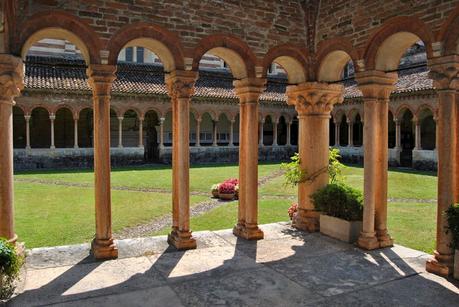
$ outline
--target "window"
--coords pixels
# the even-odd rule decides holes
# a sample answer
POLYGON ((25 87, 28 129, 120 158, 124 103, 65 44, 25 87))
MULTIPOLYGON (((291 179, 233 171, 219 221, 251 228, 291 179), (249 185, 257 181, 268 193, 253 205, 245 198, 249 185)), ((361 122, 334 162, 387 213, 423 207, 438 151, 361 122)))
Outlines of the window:
POLYGON ((137 63, 144 63, 144 48, 142 47, 137 47, 136 50, 137 63))
POLYGON ((125 52, 126 58, 126 62, 132 62, 133 60, 133 47, 130 47, 126 48, 125 52))

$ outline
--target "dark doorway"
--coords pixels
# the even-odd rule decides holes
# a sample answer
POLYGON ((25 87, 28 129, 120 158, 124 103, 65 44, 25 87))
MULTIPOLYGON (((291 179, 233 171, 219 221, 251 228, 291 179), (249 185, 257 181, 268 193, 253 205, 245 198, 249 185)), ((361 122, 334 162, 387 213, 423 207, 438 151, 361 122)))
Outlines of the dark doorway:
POLYGON ((402 150, 400 154, 400 165, 404 167, 412 167, 413 156, 412 155, 412 151, 415 145, 413 126, 413 122, 412 121, 413 117, 412 113, 407 109, 402 116, 401 125, 401 144, 402 150))
POLYGON ((145 152, 144 157, 146 162, 158 162, 159 160, 158 134, 156 127, 159 125, 159 120, 156 111, 148 111, 145 115, 144 123, 144 127, 146 139, 145 143, 145 152))

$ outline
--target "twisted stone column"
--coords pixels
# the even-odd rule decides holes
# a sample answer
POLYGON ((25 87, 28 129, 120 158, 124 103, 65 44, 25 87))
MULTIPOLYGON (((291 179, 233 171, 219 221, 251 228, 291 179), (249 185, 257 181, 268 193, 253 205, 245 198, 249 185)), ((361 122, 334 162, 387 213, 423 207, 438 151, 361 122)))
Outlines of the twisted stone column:
POLYGON ((240 102, 239 157, 239 192, 238 221, 233 230, 234 235, 249 240, 255 240, 262 239, 264 235, 258 226, 258 144, 257 140, 258 136, 258 108, 259 98, 265 89, 266 79, 250 78, 234 81, 235 90, 240 102))
POLYGON ((450 246, 452 239, 450 232, 446 233, 447 225, 447 221, 444 212, 450 205, 459 201, 459 143, 458 139, 459 135, 459 125, 458 121, 459 117, 459 101, 457 93, 459 82, 458 74, 459 70, 459 56, 454 55, 446 57, 434 59, 429 61, 430 71, 430 76, 433 80, 439 98, 437 124, 438 183, 437 212, 437 225, 436 248, 433 259, 427 261, 426 266, 426 270, 430 272, 445 276, 452 274, 453 270, 453 262, 454 252, 450 246))
POLYGON ((298 149, 300 157, 300 165, 302 170, 306 171, 307 175, 307 180, 298 184, 298 213, 294 221, 295 227, 299 229, 313 232, 319 230, 319 213, 315 210, 310 198, 313 193, 328 184, 329 179, 328 175, 329 127, 330 114, 334 104, 343 102, 343 85, 331 84, 313 82, 287 87, 288 103, 294 105, 298 114, 299 124, 299 138, 298 149))
POLYGON ((116 77, 115 72, 117 66, 93 64, 87 69, 88 81, 93 93, 94 123, 94 163, 95 185, 95 203, 96 225, 96 232, 95 237, 92 243, 92 252, 96 259, 109 259, 118 257, 118 250, 114 242, 112 235, 111 210, 111 195, 110 174, 111 170, 110 159, 110 93, 113 82, 116 77))
POLYGON ((194 92, 195 87, 195 82, 198 76, 197 72, 191 71, 174 71, 166 77, 166 82, 172 103, 173 139, 172 165, 173 173, 173 223, 172 230, 168 237, 168 243, 180 250, 196 248, 196 242, 191 233, 189 225, 190 213, 189 186, 189 168, 190 164, 189 143, 189 129, 190 107, 191 98, 194 92))
POLYGON ((14 218, 13 197, 14 193, 13 186, 13 113, 12 108, 14 104, 14 98, 20 95, 20 92, 24 86, 23 63, 21 59, 8 54, 0 54, 0 148, 0 237, 4 237, 11 242, 16 242, 17 238, 14 229, 14 218))
POLYGON ((397 77, 397 73, 386 73, 378 71, 365 71, 357 74, 356 78, 360 89, 363 94, 365 121, 363 134, 364 152, 364 205, 363 228, 357 244, 362 248, 369 250, 393 245, 393 241, 387 231, 387 182, 388 160, 388 111, 389 97, 394 88, 397 77))

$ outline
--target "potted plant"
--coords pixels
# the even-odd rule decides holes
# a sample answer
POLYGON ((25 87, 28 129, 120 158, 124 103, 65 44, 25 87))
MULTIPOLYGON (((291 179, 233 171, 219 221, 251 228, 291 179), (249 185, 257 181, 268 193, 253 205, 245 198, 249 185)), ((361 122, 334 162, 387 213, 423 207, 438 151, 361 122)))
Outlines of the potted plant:
POLYGON ((10 243, 4 238, 0 238, 0 301, 10 298, 14 291, 15 287, 15 282, 19 274, 20 269, 23 262, 23 258, 18 252, 14 244, 10 243))
POLYGON ((212 196, 215 198, 219 198, 219 188, 220 184, 214 184, 213 186, 212 184, 211 190, 212 196))
POLYGON ((220 199, 225 200, 233 200, 235 196, 235 185, 228 182, 223 182, 225 183, 220 184, 219 189, 219 195, 220 199))
POLYGON ((356 242, 362 229, 363 207, 363 197, 361 192, 343 184, 329 184, 323 188, 316 191, 311 197, 313 203, 316 210, 321 212, 320 217, 320 232, 324 234, 349 243, 356 242))
POLYGON ((455 204, 450 206, 446 211, 448 226, 447 231, 451 233, 452 237, 452 241, 451 248, 455 249, 454 264, 454 270, 453 275, 455 279, 459 279, 459 204, 455 204))

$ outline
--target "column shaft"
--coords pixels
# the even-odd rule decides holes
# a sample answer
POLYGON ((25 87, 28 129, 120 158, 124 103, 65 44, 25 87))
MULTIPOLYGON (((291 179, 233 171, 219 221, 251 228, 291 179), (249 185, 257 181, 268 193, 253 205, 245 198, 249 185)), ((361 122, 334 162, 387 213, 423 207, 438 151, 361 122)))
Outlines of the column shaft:
POLYGON ((259 126, 259 146, 264 146, 264 134, 263 136, 264 132, 263 131, 264 121, 260 121, 259 126))
POLYGON ((274 123, 273 124, 273 146, 277 146, 278 144, 277 140, 278 134, 278 130, 277 132, 278 127, 278 123, 276 122, 274 123))
POLYGON ((115 75, 116 67, 108 65, 91 65, 88 69, 89 83, 93 89, 94 135, 94 155, 95 195, 96 232, 95 237, 92 243, 92 253, 98 259, 105 259, 116 258, 118 255, 118 251, 112 236, 111 213, 111 193, 110 174, 111 170, 110 159, 110 93, 112 84, 115 79, 115 75))
POLYGON ((123 125, 122 124, 124 117, 118 117, 119 124, 118 133, 118 147, 121 148, 123 147, 122 140, 123 125))
POLYGON ((143 143, 143 118, 139 118, 139 139, 138 143, 139 143, 138 147, 142 147, 144 146, 143 143))
POLYGON ((213 142, 212 146, 218 146, 218 136, 217 125, 218 121, 214 120, 216 121, 213 121, 213 142))
POLYGON ((340 124, 339 122, 335 122, 334 124, 335 128, 335 143, 334 145, 338 147, 339 145, 340 147, 340 124))
POLYGON ((287 146, 291 146, 291 122, 288 122, 287 125, 287 140, 286 144, 287 146))
POLYGON ((352 121, 349 121, 347 122, 348 126, 348 147, 352 147, 354 146, 353 141, 353 123, 352 121))
POLYGON ((75 119, 74 120, 74 147, 75 149, 79 148, 78 143, 78 118, 77 118, 75 119))
POLYGON ((233 140, 234 136, 233 134, 234 132, 234 120, 231 120, 230 123, 230 133, 229 146, 232 147, 234 146, 234 138, 233 140))
POLYGON ((195 145, 196 147, 200 147, 201 143, 200 145, 200 129, 201 119, 198 119, 196 123, 196 141, 195 145))
POLYGON ((396 119, 398 120, 395 120, 396 126, 396 144, 395 146, 397 149, 401 149, 401 129, 400 120, 396 119))
POLYGON ((415 150, 420 150, 422 149, 421 142, 421 130, 420 121, 421 120, 417 119, 415 121, 415 150))
POLYGON ((161 150, 164 146, 164 124, 165 118, 161 117, 163 118, 160 118, 160 142, 159 146, 161 150))
POLYGON ((25 115, 26 127, 26 149, 31 149, 30 142, 30 120, 31 116, 29 115, 25 115))
POLYGON ((54 129, 54 125, 55 115, 53 114, 52 113, 49 117, 50 121, 50 125, 51 141, 50 149, 55 149, 55 139, 54 134, 55 136, 54 129))

